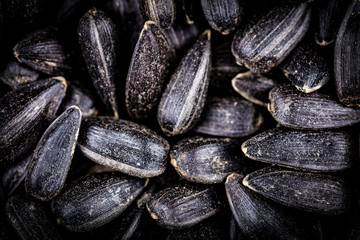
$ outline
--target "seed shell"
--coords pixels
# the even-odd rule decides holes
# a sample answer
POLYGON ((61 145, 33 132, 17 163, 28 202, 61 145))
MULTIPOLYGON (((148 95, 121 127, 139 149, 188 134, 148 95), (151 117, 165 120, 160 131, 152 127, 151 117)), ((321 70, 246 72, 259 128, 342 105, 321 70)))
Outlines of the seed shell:
POLYGON ((269 93, 271 89, 278 85, 280 81, 274 78, 270 78, 258 73, 253 73, 250 71, 237 74, 232 80, 232 86, 235 91, 239 93, 242 97, 251 102, 258 105, 263 106, 267 106, 269 101, 269 93))
POLYGON ((247 187, 263 196, 281 204, 304 211, 328 215, 337 215, 346 212, 349 207, 349 194, 348 189, 345 183, 342 179, 333 176, 310 173, 286 170, 281 170, 266 168, 251 173, 243 179, 243 184, 247 187))
POLYGON ((334 71, 337 94, 340 101, 347 106, 352 107, 360 107, 360 36, 358 33, 360 30, 360 1, 353 1, 347 12, 341 25, 336 40, 334 62, 334 71))
POLYGON ((144 19, 147 19, 155 22, 163 29, 167 29, 171 27, 175 19, 175 12, 176 14, 175 7, 175 1, 173 0, 139 0, 139 5, 141 13, 142 14, 144 19))
POLYGON ((205 103, 209 81, 211 61, 210 30, 206 30, 199 38, 198 40, 187 53, 173 75, 162 96, 158 109, 157 118, 162 131, 167 135, 172 136, 184 133, 193 127, 199 119, 205 103))
POLYGON ((118 38, 117 34, 116 27, 111 20, 105 13, 94 8, 88 12, 80 19, 78 29, 79 43, 91 78, 94 86, 103 102, 109 110, 111 110, 115 118, 119 117, 116 94, 116 89, 115 82, 118 82, 118 71, 119 69, 117 51, 118 38))
POLYGON ((243 235, 251 239, 309 239, 310 236, 304 227, 293 215, 288 213, 287 210, 255 193, 245 187, 241 183, 243 177, 238 174, 231 174, 227 179, 225 185, 226 192, 232 213, 243 235))
POLYGON ((65 239, 60 234, 59 230, 56 228, 55 221, 53 223, 51 214, 47 212, 46 208, 37 200, 28 195, 21 193, 13 196, 9 198, 6 204, 6 214, 8 221, 13 228, 21 239, 27 240, 40 239, 54 240, 61 239, 65 239))
POLYGON ((0 152, 2 153, 1 164, 9 165, 29 151, 38 140, 43 132, 53 119, 65 94, 66 86, 65 78, 59 77, 37 81, 18 88, 10 92, 0 99, 0 152))
POLYGON ((242 146, 242 150, 246 157, 255 160, 278 165, 299 169, 314 171, 330 172, 341 171, 352 167, 352 158, 351 154, 352 150, 352 140, 349 134, 343 131, 305 131, 285 129, 272 129, 259 134, 247 140, 242 146))
POLYGON ((25 181, 25 188, 26 192, 34 197, 43 201, 47 201, 58 195, 64 185, 70 166, 74 152, 79 132, 81 120, 81 112, 79 108, 75 106, 69 108, 53 121, 51 125, 47 129, 41 138, 34 152, 25 181))
POLYGON ((220 210, 220 206, 219 201, 214 189, 201 186, 195 186, 187 185, 185 186, 175 186, 164 189, 155 194, 149 201, 147 204, 147 208, 152 217, 157 223, 166 228, 175 229, 190 227, 212 216, 220 210))
POLYGON ((201 4, 204 15, 207 21, 212 28, 217 31, 225 35, 228 34, 236 28, 239 24, 241 20, 243 13, 243 9, 239 1, 235 0, 201 0, 201 4))
POLYGON ((339 103, 333 96, 326 93, 315 92, 307 94, 298 91, 292 86, 288 84, 284 84, 276 87, 271 90, 269 95, 270 103, 268 109, 272 115, 280 124, 290 128, 303 129, 321 129, 338 128, 352 125, 360 121, 360 110, 348 108, 339 103))
POLYGON ((9 61, 5 68, 0 74, 0 80, 11 87, 13 89, 15 89, 21 85, 35 81, 39 77, 39 73, 18 63, 17 61, 13 60, 9 61))
POLYGON ((225 137, 240 137, 249 135, 257 131, 263 122, 262 114, 257 109, 255 105, 238 97, 228 96, 230 97, 215 97, 211 98, 206 102, 202 117, 194 128, 195 132, 214 136, 225 137))
POLYGON ((208 184, 219 183, 223 181, 228 175, 234 172, 241 172, 243 163, 242 160, 243 156, 239 154, 239 147, 241 143, 240 141, 227 138, 223 139, 215 138, 206 138, 197 137, 185 139, 175 144, 171 149, 170 153, 171 163, 175 168, 179 175, 189 181, 208 184))
POLYGON ((145 127, 129 121, 123 120, 117 120, 106 117, 88 117, 83 120, 78 141, 79 146, 84 155, 95 162, 112 168, 133 176, 142 177, 153 177, 159 175, 165 171, 167 155, 170 147, 167 141, 153 131, 145 127))
POLYGON ((310 20, 310 4, 306 2, 299 4, 283 4, 273 8, 245 33, 239 32, 234 38, 232 47, 232 51, 237 61, 242 63, 253 72, 259 73, 260 72, 267 72, 276 66, 280 64, 293 49, 301 40, 307 31, 310 20))
POLYGON ((157 105, 169 73, 171 64, 175 59, 175 49, 173 45, 165 32, 164 32, 152 21, 145 22, 145 24, 135 48, 130 65, 126 82, 126 89, 125 93, 126 97, 126 105, 129 115, 134 118, 145 118, 150 116, 156 109, 157 105))
POLYGON ((198 36, 199 35, 199 31, 198 27, 194 24, 190 24, 179 22, 175 22, 173 26, 165 31, 167 32, 166 33, 173 44, 177 52, 178 51, 183 51, 187 49, 189 45, 193 44, 198 36))
POLYGON ((46 29, 41 29, 28 35, 27 37, 16 44, 13 50, 14 55, 18 61, 25 64, 34 69, 50 75, 63 75, 71 70, 71 66, 70 68, 69 58, 62 44, 58 41, 57 30, 54 28, 44 28, 46 29))
POLYGON ((102 173, 85 176, 73 182, 66 186, 59 196, 53 200, 51 206, 53 212, 57 219, 57 222, 64 226, 67 230, 78 232, 89 231, 107 223, 114 219, 124 211, 136 198, 142 191, 147 184, 147 180, 127 176, 114 172, 112 173, 102 173))

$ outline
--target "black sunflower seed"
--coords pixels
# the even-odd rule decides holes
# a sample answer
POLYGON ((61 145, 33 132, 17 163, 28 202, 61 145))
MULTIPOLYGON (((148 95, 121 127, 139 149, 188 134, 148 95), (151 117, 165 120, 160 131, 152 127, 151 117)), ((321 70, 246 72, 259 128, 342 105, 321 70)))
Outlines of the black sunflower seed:
POLYGON ((171 27, 175 19, 175 1, 173 0, 138 0, 141 13, 142 14, 144 19, 147 19, 155 22, 163 29, 167 29, 171 27))
POLYGON ((14 89, 18 87, 23 84, 29 83, 35 81, 39 77, 39 73, 22 65, 17 62, 12 60, 7 64, 5 68, 0 74, 0 80, 14 89))

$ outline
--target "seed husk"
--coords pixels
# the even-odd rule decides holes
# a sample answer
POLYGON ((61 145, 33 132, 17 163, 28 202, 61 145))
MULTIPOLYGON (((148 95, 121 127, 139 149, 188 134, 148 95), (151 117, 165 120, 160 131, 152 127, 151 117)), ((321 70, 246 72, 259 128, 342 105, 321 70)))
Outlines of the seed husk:
POLYGON ((187 49, 189 45, 193 44, 197 38, 199 34, 199 30, 197 26, 194 24, 189 24, 178 21, 178 22, 173 23, 175 24, 170 28, 166 30, 166 32, 169 38, 173 44, 177 52, 178 51, 183 51, 187 49))
POLYGON ((288 84, 284 84, 276 87, 271 90, 269 96, 270 102, 268 106, 268 109, 272 115, 280 124, 290 128, 303 129, 323 129, 338 128, 352 125, 360 121, 360 110, 356 109, 348 108, 339 103, 332 95, 325 93, 315 92, 307 94, 298 91, 292 86, 288 84))
POLYGON ((70 231, 80 232, 92 230, 109 222, 114 219, 124 211, 136 198, 142 191, 147 184, 147 180, 127 176, 114 172, 112 173, 102 173, 85 176, 72 182, 64 188, 60 195, 52 201, 51 207, 53 212, 56 217, 58 222, 70 231))
POLYGON ((117 51, 118 38, 117 34, 116 27, 111 20, 105 13, 94 8, 85 13, 79 22, 78 32, 79 42, 87 67, 90 76, 94 86, 103 102, 106 106, 108 110, 112 111, 114 117, 119 119, 115 82, 118 82, 118 71, 119 69, 117 51))
POLYGON ((178 135, 184 133, 193 127, 199 119, 205 103, 209 81, 211 61, 210 30, 206 30, 187 53, 174 73, 171 77, 170 81, 163 94, 158 108, 157 119, 162 130, 166 135, 171 136, 178 135))
POLYGON ((310 236, 302 224, 291 214, 286 211, 288 210, 255 193, 243 186, 241 182, 243 178, 240 174, 232 174, 226 179, 225 187, 228 200, 234 217, 243 235, 251 239, 308 239, 310 236))
POLYGON ((55 221, 53 223, 51 215, 42 204, 41 202, 24 193, 20 193, 12 196, 8 200, 6 204, 6 214, 8 221, 15 231, 20 238, 25 240, 42 239, 65 239, 61 235, 59 229, 56 228, 55 221))
POLYGON ((258 105, 263 106, 267 106, 269 102, 268 96, 271 89, 278 85, 280 81, 274 78, 270 78, 258 73, 253 73, 250 71, 237 74, 232 80, 232 86, 235 91, 239 93, 242 97, 251 102, 258 105))
POLYGON ((217 31, 225 35, 228 34, 236 28, 240 24, 243 13, 243 9, 238 0, 201 0, 201 4, 204 15, 207 21, 212 28, 217 31))
POLYGON ((129 121, 123 120, 117 120, 107 117, 88 117, 83 120, 78 141, 78 145, 85 156, 95 162, 112 168, 130 175, 140 177, 153 177, 159 175, 165 171, 167 155, 170 147, 167 141, 153 131, 145 127, 129 121))
POLYGON ((267 168, 250 173, 243 180, 243 184, 247 187, 263 196, 281 204, 304 211, 328 215, 336 215, 341 214, 347 211, 349 207, 349 194, 348 189, 345 183, 342 179, 328 175, 277 169, 267 168))
POLYGON ((360 36, 358 33, 360 30, 360 1, 353 1, 346 14, 341 25, 336 39, 334 61, 334 71, 337 94, 340 101, 347 106, 352 107, 360 107, 360 36))
POLYGON ((2 156, 0 161, 2 165, 9 165, 17 159, 27 153, 39 139, 43 132, 53 119, 58 109, 65 94, 66 86, 66 82, 64 78, 60 77, 50 78, 51 79, 42 80, 27 84, 10 92, 0 99, 0 136, 0 150, 2 156))
POLYGON ((253 72, 259 73, 260 72, 267 72, 281 63, 301 40, 307 31, 310 20, 310 7, 309 3, 305 2, 300 4, 296 3, 290 4, 284 4, 277 6, 272 9, 257 22, 257 23, 244 33, 240 32, 234 38, 232 47, 232 51, 237 61, 242 63, 253 72))
POLYGON ((262 116, 255 105, 238 97, 232 96, 227 97, 215 97, 211 98, 206 102, 202 117, 194 128, 195 132, 214 136, 225 137, 240 137, 249 135, 257 131, 263 122, 262 116))
POLYGON ((81 111, 78 107, 74 106, 69 108, 53 121, 51 125, 47 129, 41 138, 37 146, 33 155, 25 181, 25 189, 27 193, 40 200, 47 201, 58 195, 64 185, 70 166, 74 152, 79 132, 81 120, 81 111))
POLYGON ((176 13, 175 9, 176 5, 174 0, 137 0, 139 1, 139 5, 140 11, 144 19, 147 19, 156 22, 158 26, 159 26, 163 29, 167 29, 171 27, 175 19, 175 13, 176 13))
POLYGON ((171 163, 175 168, 179 175, 189 181, 207 184, 220 183, 230 174, 234 172, 241 172, 243 165, 243 155, 239 153, 239 147, 241 143, 240 141, 234 139, 224 138, 223 139, 217 138, 209 138, 195 137, 191 138, 185 139, 175 144, 171 149, 170 153, 171 163))
POLYGON ((198 186, 187 185, 183 186, 179 185, 180 186, 173 186, 162 190, 153 195, 147 204, 147 208, 151 216, 157 223, 166 228, 175 229, 190 227, 212 216, 220 210, 219 198, 213 188, 198 186))
POLYGON ((9 61, 5 68, 0 74, 0 80, 11 87, 13 89, 17 89, 20 85, 28 83, 35 81, 39 77, 39 73, 25 66, 20 64, 16 61, 14 60, 10 60, 12 61, 9 61))
POLYGON ((344 131, 305 131, 285 129, 272 129, 259 134, 247 140, 242 146, 242 150, 246 157, 255 160, 277 165, 285 166, 298 169, 314 171, 329 172, 342 171, 352 166, 352 140, 349 134, 344 131))
POLYGON ((175 59, 175 48, 165 32, 152 21, 147 21, 145 24, 135 48, 130 65, 127 77, 125 94, 126 96, 126 105, 129 115, 133 118, 146 118, 153 114, 159 101, 166 80, 169 74, 171 64, 175 59))
POLYGON ((27 37, 16 44, 13 50, 14 55, 19 62, 23 63, 32 68, 46 74, 53 75, 60 75, 62 76, 69 72, 71 68, 69 61, 69 57, 64 48, 62 44, 58 41, 57 30, 54 28, 44 28, 46 29, 41 29, 30 34, 27 37))
POLYGON ((284 63, 281 67, 281 69, 284 74, 295 86, 299 90, 303 92, 308 93, 313 92, 319 89, 327 83, 330 78, 330 70, 327 64, 327 60, 320 54, 313 44, 300 44, 291 54, 284 62, 284 63))

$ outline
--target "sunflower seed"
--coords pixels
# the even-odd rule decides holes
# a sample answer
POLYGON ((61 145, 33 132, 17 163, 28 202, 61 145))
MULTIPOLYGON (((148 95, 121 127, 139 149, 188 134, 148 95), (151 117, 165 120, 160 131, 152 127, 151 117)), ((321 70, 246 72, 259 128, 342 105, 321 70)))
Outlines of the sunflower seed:
POLYGON ((138 0, 141 13, 142 14, 144 19, 147 19, 155 22, 163 29, 167 29, 171 27, 174 21, 175 17, 175 1, 173 0, 138 0))
POLYGON ((178 51, 183 51, 187 49, 189 45, 189 44, 193 44, 193 43, 199 35, 199 31, 198 27, 194 24, 190 24, 179 22, 175 22, 173 26, 170 28, 166 30, 166 32, 169 38, 173 44, 177 52, 178 51))
POLYGON ((301 40, 307 31, 310 20, 310 4, 306 2, 299 4, 285 4, 275 7, 265 15, 253 26, 245 33, 243 38, 237 38, 242 36, 242 34, 235 36, 232 47, 232 51, 237 61, 242 63, 253 72, 267 72, 281 63, 292 50, 301 40))
POLYGON ((53 119, 65 94, 66 86, 65 78, 59 77, 43 80, 28 84, 10 92, 0 99, 0 135, 2 136, 0 139, 1 164, 9 165, 17 159, 27 153, 33 146, 46 128, 53 119))
POLYGON ((43 201, 47 201, 58 195, 64 185, 71 162, 74 152, 81 122, 81 112, 79 108, 75 106, 69 108, 53 121, 51 125, 47 129, 41 138, 34 152, 25 181, 25 189, 27 193, 43 201))
POLYGON ((124 120, 117 120, 105 117, 86 117, 83 121, 78 142, 80 148, 84 155, 95 162, 115 169, 130 175, 141 177, 151 177, 159 175, 165 171, 167 154, 169 150, 169 145, 167 141, 151 130, 143 126, 124 120))
POLYGON ((339 178, 327 175, 318 174, 277 169, 265 168, 249 174, 243 179, 243 183, 245 186, 258 193, 281 204, 304 211, 318 213, 318 214, 335 215, 348 211, 350 199, 348 189, 344 181, 339 178))
POLYGON ((0 80, 11 87, 11 88, 15 89, 21 85, 24 84, 32 82, 38 79, 39 73, 22 65, 15 61, 11 60, 12 61, 9 61, 5 68, 0 74, 0 80))
POLYGON ((158 103, 165 81, 169 74, 171 64, 175 59, 175 49, 165 32, 164 32, 152 21, 145 22, 145 24, 135 48, 130 65, 126 82, 126 105, 129 115, 134 118, 145 118, 150 116, 154 111, 158 103))
POLYGON ((114 172, 112 173, 102 173, 85 176, 73 182, 66 186, 60 195, 52 201, 52 210, 57 219, 57 221, 67 229, 71 231, 81 232, 90 230, 96 228, 109 222, 115 218, 125 210, 135 199, 141 192, 147 184, 147 180, 125 176, 114 172))
POLYGON ((210 30, 206 30, 199 38, 198 40, 187 53, 171 78, 160 101, 157 117, 160 127, 165 134, 172 136, 184 133, 193 127, 201 116, 201 113, 205 103, 209 81, 211 61, 210 30))
POLYGON ((270 103, 268 106, 270 112, 277 122, 289 128, 306 129, 319 129, 338 128, 351 125, 360 122, 360 110, 345 107, 341 104, 332 96, 328 94, 316 92, 307 94, 298 91, 292 86, 288 84, 275 87, 271 90, 269 95, 270 103))
POLYGON ((115 118, 119 118, 118 108, 117 103, 115 81, 116 83, 118 75, 117 50, 118 39, 116 28, 112 21, 105 13, 94 8, 86 13, 80 20, 78 30, 79 41, 89 74, 96 89, 103 102, 109 110, 111 110, 115 118))

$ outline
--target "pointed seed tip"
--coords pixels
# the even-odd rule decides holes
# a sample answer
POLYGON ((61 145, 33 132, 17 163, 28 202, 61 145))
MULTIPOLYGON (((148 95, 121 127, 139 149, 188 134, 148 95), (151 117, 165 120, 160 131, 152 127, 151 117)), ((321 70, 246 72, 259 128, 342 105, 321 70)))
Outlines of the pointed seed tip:
POLYGON ((61 76, 55 76, 57 77, 52 77, 52 79, 56 79, 57 80, 63 85, 66 87, 67 87, 67 82, 65 78, 61 76))
POLYGON ((177 168, 178 166, 176 160, 177 159, 172 158, 170 162, 173 167, 177 168))

